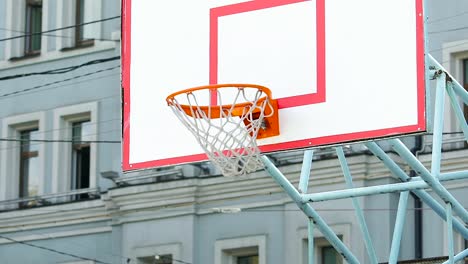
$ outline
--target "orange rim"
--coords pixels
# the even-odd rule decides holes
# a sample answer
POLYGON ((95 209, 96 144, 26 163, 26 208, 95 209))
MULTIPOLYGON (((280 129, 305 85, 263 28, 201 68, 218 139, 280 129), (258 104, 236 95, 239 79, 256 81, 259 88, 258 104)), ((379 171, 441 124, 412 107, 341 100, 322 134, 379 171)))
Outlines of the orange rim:
MULTIPOLYGON (((271 91, 269 88, 260 85, 248 84, 217 84, 215 85, 209 85, 196 87, 183 90, 170 94, 166 99, 167 105, 174 105, 174 101, 176 96, 183 94, 187 94, 192 93, 196 91, 203 90, 216 90, 226 88, 252 88, 260 90, 265 93, 265 96, 257 100, 258 105, 264 102, 268 98, 273 101, 271 91)), ((244 103, 221 105, 216 105, 216 107, 208 106, 193 106, 184 104, 180 104, 180 106, 185 113, 190 116, 195 117, 191 114, 197 111, 202 111, 211 118, 219 118, 222 110, 234 108, 232 115, 239 116, 243 113, 242 109, 247 106, 251 105, 251 102, 242 102, 244 103)))

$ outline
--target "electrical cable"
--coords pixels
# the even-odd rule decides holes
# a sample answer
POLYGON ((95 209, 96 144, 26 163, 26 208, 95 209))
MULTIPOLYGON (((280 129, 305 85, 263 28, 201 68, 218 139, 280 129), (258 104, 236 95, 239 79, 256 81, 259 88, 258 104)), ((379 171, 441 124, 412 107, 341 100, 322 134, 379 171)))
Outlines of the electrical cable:
MULTIPOLYGON (((19 149, 24 146, 37 146, 46 143, 67 143, 86 144, 90 143, 89 144, 93 143, 98 144, 121 144, 121 140, 90 140, 74 141, 70 139, 60 139, 56 140, 34 140, 38 142, 34 143, 30 143, 27 141, 34 141, 32 140, 24 140, 25 143, 10 147, 0 148, 0 151, 19 149)), ((114 129, 106 131, 105 131, 94 134, 90 134, 86 136, 94 136, 99 135, 108 134, 112 132, 121 132, 121 129, 114 129)), ((0 138, 0 142, 4 141, 7 142, 20 142, 23 140, 17 139, 13 139, 9 138, 5 139, 0 138)))
POLYGON ((120 60, 120 56, 114 56, 116 57, 112 57, 103 59, 99 59, 86 62, 79 65, 77 65, 49 70, 40 72, 36 72, 20 74, 12 75, 10 76, 0 77, 0 81, 15 79, 25 77, 37 75, 47 75, 62 74, 70 72, 78 69, 84 67, 98 64, 116 60, 120 60))
MULTIPOLYGON (((50 140, 42 139, 44 140, 36 139, 30 139, 26 140, 22 139, 8 139, 0 138, 0 141, 15 142, 31 142, 50 143, 74 143, 79 144, 98 143, 104 143, 113 144, 117 143, 119 144, 122 142, 120 141, 105 140, 87 141, 65 140, 50 140)), ((115 131, 117 130, 112 130, 115 131)))
MULTIPOLYGON (((19 96, 26 94, 30 94, 55 89, 64 87, 78 84, 96 80, 102 79, 119 75, 121 74, 119 73, 115 74, 110 74, 84 80, 71 83, 58 86, 54 86, 49 88, 39 90, 31 89, 27 89, 32 91, 18 93, 16 94, 3 97, 0 96, 0 100, 2 100, 6 98, 9 98, 19 96)), ((109 96, 112 97, 116 97, 116 95, 112 95, 114 96, 109 96)), ((44 87, 38 87, 40 88, 35 88, 37 89, 42 88, 44 87)), ((50 84, 46 85, 48 86, 52 85, 50 84)), ((121 95, 118 95, 118 97, 121 97, 121 95)), ((78 79, 80 78, 75 78, 78 79)))
POLYGON ((110 263, 105 262, 95 259, 88 258, 65 252, 50 248, 42 246, 40 246, 30 243, 13 239, 2 235, 0 235, 0 238, 2 238, 10 241, 16 243, 21 244, 32 247, 48 251, 62 255, 71 257, 83 260, 89 261, 93 261, 97 263, 104 264, 112 264, 110 263))
POLYGON ((464 27, 455 28, 451 29, 448 29, 436 31, 428 32, 428 34, 433 34, 444 33, 456 31, 468 29, 468 26, 464 26, 464 27))
MULTIPOLYGON (((107 251, 100 250, 99 252, 102 254, 107 255, 107 256, 118 257, 122 259, 127 260, 127 264, 129 260, 133 260, 136 261, 136 260, 129 257, 125 256, 115 253, 107 251)), ((91 247, 87 245, 82 244, 72 240, 73 241, 67 241, 67 244, 72 244, 86 250, 95 250, 95 247, 91 247)), ((49 239, 57 239, 57 237, 53 236, 50 235, 50 231, 46 231, 45 233, 39 232, 33 232, 29 234, 31 235, 44 236, 48 238, 49 239)))
MULTIPOLYGON (((71 39, 75 37, 73 36, 55 35, 53 35, 55 34, 44 34, 41 36, 51 37, 64 38, 71 39)), ((13 32, 18 33, 25 34, 28 32, 18 30, 14 30, 1 27, 0 26, 0 30, 13 32)), ((98 38, 92 38, 92 40, 105 41, 112 41, 117 42, 121 40, 118 40, 110 39, 98 38)))
POLYGON ((428 24, 430 24, 438 22, 445 20, 451 19, 457 17, 467 14, 468 14, 468 11, 464 11, 464 12, 459 13, 451 16, 439 18, 438 19, 430 20, 429 19, 428 24))
POLYGON ((103 72, 113 70, 121 67, 118 65, 116 66, 115 66, 103 69, 97 71, 91 72, 85 74, 79 75, 65 79, 60 80, 44 84, 21 90, 8 93, 0 95, 0 98, 8 97, 12 96, 35 90, 49 86, 77 79, 89 76, 103 72))
POLYGON ((103 22, 119 18, 122 16, 118 15, 120 16, 116 16, 98 20, 88 22, 77 24, 70 26, 48 30, 40 32, 36 32, 28 34, 26 34, 18 36, 1 39, 0 38, 0 42, 21 38, 27 37, 35 35, 39 35, 49 33, 67 29, 69 29, 83 26, 96 23, 103 22))

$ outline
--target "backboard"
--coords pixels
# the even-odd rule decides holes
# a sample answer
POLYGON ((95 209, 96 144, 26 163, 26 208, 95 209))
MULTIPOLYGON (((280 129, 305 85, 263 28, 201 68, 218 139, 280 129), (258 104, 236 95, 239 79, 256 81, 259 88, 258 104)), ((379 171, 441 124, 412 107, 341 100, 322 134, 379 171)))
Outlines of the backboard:
POLYGON ((165 1, 143 0, 122 0, 122 81, 124 92, 124 121, 123 170, 132 170, 207 160, 206 156, 193 137, 177 119, 165 102, 166 96, 179 90, 202 85, 221 83, 253 83, 269 87, 278 102, 281 135, 257 140, 261 152, 281 151, 402 135, 426 131, 425 102, 425 56, 423 0, 395 0, 391 1, 351 0, 177 0, 165 1))

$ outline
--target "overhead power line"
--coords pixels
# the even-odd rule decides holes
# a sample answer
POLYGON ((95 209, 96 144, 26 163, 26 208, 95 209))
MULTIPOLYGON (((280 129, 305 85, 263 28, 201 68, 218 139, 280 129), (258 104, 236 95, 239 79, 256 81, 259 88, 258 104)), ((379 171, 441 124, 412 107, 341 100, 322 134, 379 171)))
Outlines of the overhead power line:
POLYGON ((0 95, 0 98, 15 95, 22 93, 27 92, 56 84, 57 84, 77 79, 89 76, 103 72, 113 70, 121 67, 118 65, 113 67, 112 67, 84 74, 75 76, 70 78, 60 80, 48 83, 17 91, 0 95))
MULTIPOLYGON (((60 35, 50 34, 44 34, 41 36, 52 37, 61 38, 65 38, 70 39, 75 37, 73 36, 60 35)), ((0 27, 0 30, 13 32, 17 33, 26 34, 27 32, 19 30, 14 30, 6 28, 0 27)), ((120 41, 115 39, 96 38, 92 38, 92 40, 103 41, 113 41, 115 42, 120 41)))
POLYGON ((62 255, 72 257, 78 259, 89 261, 93 261, 97 263, 104 264, 111 264, 106 262, 105 262, 94 259, 88 258, 65 252, 50 248, 42 246, 40 246, 30 243, 13 239, 2 235, 0 235, 0 238, 2 238, 10 241, 14 243, 22 244, 27 246, 36 248, 44 250, 62 255))
POLYGON ((432 20, 430 18, 428 24, 430 24, 446 20, 461 16, 466 15, 464 14, 468 14, 468 11, 465 11, 454 15, 440 18, 432 20))
POLYGON ((47 139, 40 140, 28 139, 30 140, 18 139, 4 138, 0 138, 0 141, 13 142, 30 142, 49 143, 75 143, 79 144, 96 143, 103 143, 116 144, 116 143, 120 144, 121 142, 122 141, 108 140, 100 140, 90 141, 82 140, 84 141, 68 140, 45 140, 47 139))
POLYGON ((462 30, 468 29, 468 26, 463 26, 465 27, 460 27, 456 28, 448 29, 436 31, 428 32, 428 34, 432 34, 443 33, 452 32, 462 30))
POLYGON ((0 39, 0 42, 16 39, 37 35, 45 34, 62 30, 74 28, 83 26, 96 23, 103 22, 120 18, 122 16, 118 15, 120 16, 116 16, 98 20, 92 21, 65 27, 48 30, 40 32, 35 32, 33 33, 16 36, 2 39, 0 39))
POLYGON ((90 61, 77 65, 60 68, 38 72, 35 72, 19 74, 2 77, 0 77, 0 81, 9 80, 13 79, 20 78, 37 75, 49 75, 62 74, 70 72, 78 69, 84 67, 98 64, 116 60, 120 60, 120 56, 116 56, 102 59, 98 59, 90 61))

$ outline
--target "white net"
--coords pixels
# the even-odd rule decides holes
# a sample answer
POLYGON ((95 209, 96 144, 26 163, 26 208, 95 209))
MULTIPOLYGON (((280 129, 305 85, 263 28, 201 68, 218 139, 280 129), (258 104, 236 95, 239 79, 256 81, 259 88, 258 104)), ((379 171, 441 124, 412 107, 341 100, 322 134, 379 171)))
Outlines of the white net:
POLYGON ((247 174, 263 168, 263 163, 260 159, 260 151, 256 143, 256 139, 260 129, 265 129, 264 118, 274 115, 274 109, 271 103, 271 98, 261 89, 250 87, 233 87, 229 86, 215 89, 207 87, 199 90, 187 90, 172 97, 168 97, 168 104, 179 119, 195 137, 212 162, 219 168, 224 176, 233 176, 247 174), (214 92, 218 103, 210 106, 208 102, 214 92), (229 100, 229 104, 223 105, 224 100, 229 100))

